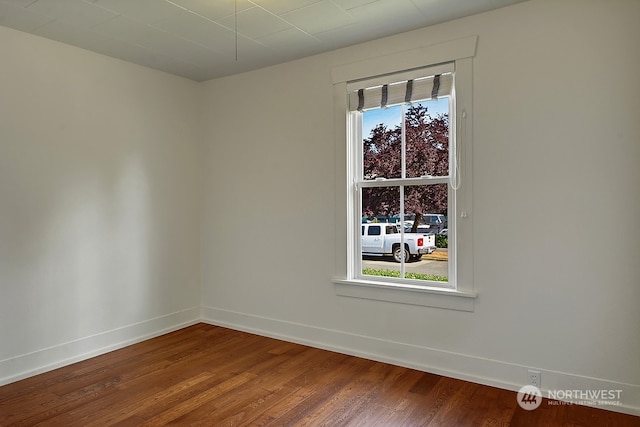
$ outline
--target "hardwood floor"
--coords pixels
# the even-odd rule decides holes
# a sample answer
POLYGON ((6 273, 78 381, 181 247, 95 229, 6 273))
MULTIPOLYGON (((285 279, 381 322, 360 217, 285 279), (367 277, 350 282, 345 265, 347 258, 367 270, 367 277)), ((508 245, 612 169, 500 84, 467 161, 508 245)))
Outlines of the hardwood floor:
POLYGON ((640 418, 594 408, 565 405, 548 405, 546 401, 535 411, 524 411, 516 403, 516 393, 454 379, 204 324, 198 324, 138 344, 8 385, 0 387, 0 426, 97 426, 116 425, 127 426, 188 425, 225 426, 493 426, 640 426, 640 418))

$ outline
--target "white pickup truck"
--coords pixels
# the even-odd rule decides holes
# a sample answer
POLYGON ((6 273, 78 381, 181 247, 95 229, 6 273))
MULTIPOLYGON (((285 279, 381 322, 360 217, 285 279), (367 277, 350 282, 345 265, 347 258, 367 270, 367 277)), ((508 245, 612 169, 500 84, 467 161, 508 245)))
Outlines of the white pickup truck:
POLYGON ((388 255, 393 255, 396 262, 400 262, 403 258, 406 263, 412 258, 418 260, 425 254, 431 254, 436 248, 434 234, 412 233, 404 232, 404 252, 401 248, 401 234, 396 224, 388 223, 368 223, 362 225, 362 254, 379 256, 388 255))

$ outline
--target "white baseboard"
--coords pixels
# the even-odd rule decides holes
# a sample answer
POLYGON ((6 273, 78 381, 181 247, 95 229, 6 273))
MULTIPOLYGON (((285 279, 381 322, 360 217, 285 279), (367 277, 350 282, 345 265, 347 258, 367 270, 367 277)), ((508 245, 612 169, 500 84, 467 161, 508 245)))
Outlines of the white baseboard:
MULTIPOLYGON (((392 364, 508 390, 517 391, 524 385, 528 370, 532 367, 496 360, 403 343, 373 337, 347 333, 343 331, 327 329, 211 307, 202 307, 202 321, 206 323, 346 354, 392 364)), ((549 397, 549 391, 568 390, 619 390, 619 400, 616 405, 599 404, 594 407, 634 415, 640 415, 640 386, 567 373, 535 368, 541 372, 542 386, 542 396, 549 397)))
POLYGON ((102 354, 170 332, 201 322, 201 307, 195 307, 166 315, 96 334, 69 342, 6 359, 0 361, 0 386, 102 354))

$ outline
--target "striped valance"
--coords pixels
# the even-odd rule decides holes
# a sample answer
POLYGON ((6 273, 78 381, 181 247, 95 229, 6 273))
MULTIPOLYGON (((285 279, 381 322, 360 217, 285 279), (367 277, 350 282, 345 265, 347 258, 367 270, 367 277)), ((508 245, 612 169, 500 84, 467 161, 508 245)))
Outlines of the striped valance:
MULTIPOLYGON (((429 70, 416 70, 404 74, 411 78, 396 80, 400 76, 396 75, 393 83, 378 83, 384 81, 383 77, 348 84, 349 111, 361 111, 417 101, 427 100, 450 95, 453 87, 453 71, 447 71, 436 74, 427 74, 429 70)), ((443 67, 438 67, 437 71, 441 71, 443 67)))

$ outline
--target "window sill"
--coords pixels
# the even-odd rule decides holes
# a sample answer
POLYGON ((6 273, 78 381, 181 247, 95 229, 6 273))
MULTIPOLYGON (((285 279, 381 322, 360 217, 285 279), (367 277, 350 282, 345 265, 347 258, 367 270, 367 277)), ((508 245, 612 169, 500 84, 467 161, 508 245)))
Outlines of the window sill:
POLYGON ((462 311, 473 312, 476 297, 476 293, 455 290, 402 284, 390 284, 381 282, 358 279, 351 279, 333 278, 337 295, 342 296, 422 306, 433 307, 462 311))

